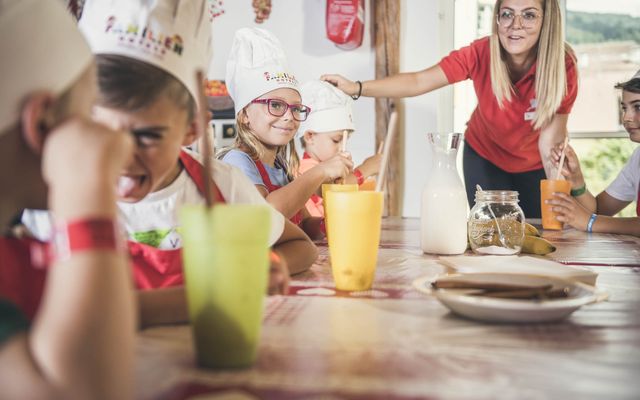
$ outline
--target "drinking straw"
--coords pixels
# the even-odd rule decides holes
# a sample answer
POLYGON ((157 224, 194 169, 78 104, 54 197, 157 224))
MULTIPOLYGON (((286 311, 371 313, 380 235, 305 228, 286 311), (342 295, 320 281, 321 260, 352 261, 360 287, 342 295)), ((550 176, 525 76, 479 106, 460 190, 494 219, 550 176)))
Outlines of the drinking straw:
POLYGON ((382 140, 378 148, 377 153, 378 154, 382 154, 383 149, 385 142, 385 140, 382 140))
POLYGON ((212 148, 207 131, 208 118, 207 103, 206 97, 204 91, 204 75, 202 70, 197 70, 195 79, 197 84, 199 105, 196 121, 196 125, 197 133, 202 140, 202 147, 201 152, 203 159, 202 170, 202 174, 205 185, 204 195, 207 208, 208 207, 212 207, 214 203, 213 193, 212 189, 213 177, 211 171, 211 166, 212 148))
POLYGON ((568 133, 565 137, 563 148, 562 150, 558 168, 556 175, 556 180, 560 180, 561 172, 565 157, 567 147, 569 139, 568 133))
POLYGON ((393 140, 396 132, 397 112, 393 111, 391 114, 388 125, 387 133, 385 138, 382 159, 380 169, 376 186, 375 190, 378 191, 382 191, 382 190, 386 176, 386 172, 390 154, 390 150, 392 146, 393 140))

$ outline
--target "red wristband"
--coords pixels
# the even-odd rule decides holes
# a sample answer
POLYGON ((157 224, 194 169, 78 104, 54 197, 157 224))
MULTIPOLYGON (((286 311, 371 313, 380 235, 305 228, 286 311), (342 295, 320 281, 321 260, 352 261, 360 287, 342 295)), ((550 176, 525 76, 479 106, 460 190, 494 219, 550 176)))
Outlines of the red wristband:
POLYGON ((87 218, 56 224, 53 237, 53 255, 56 260, 67 259, 74 253, 85 251, 98 250, 117 250, 121 249, 118 230, 116 221, 111 218, 87 218))
POLYGON ((360 185, 362 185, 363 184, 365 179, 363 174, 362 173, 359 169, 354 169, 353 173, 357 180, 357 184, 360 185))

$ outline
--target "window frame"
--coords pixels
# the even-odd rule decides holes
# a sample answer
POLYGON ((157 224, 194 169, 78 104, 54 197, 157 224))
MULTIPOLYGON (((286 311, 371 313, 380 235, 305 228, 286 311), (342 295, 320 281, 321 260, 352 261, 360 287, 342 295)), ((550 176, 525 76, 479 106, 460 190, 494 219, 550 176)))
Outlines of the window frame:
MULTIPOLYGON (((608 131, 604 132, 600 131, 596 132, 588 131, 573 131, 569 132, 570 137, 578 139, 592 139, 623 138, 627 138, 628 134, 625 130, 621 123, 619 118, 618 131, 608 131)), ((562 14, 563 22, 565 29, 565 39, 566 41, 567 21, 567 0, 559 0, 562 14)))

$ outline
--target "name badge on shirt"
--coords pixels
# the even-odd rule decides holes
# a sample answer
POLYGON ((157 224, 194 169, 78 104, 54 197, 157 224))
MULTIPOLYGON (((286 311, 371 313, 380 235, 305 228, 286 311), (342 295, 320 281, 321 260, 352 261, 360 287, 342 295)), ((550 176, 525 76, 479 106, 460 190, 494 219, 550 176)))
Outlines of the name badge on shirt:
POLYGON ((536 115, 537 101, 535 98, 530 100, 530 106, 526 111, 524 114, 524 120, 526 121, 530 121, 534 119, 536 115))

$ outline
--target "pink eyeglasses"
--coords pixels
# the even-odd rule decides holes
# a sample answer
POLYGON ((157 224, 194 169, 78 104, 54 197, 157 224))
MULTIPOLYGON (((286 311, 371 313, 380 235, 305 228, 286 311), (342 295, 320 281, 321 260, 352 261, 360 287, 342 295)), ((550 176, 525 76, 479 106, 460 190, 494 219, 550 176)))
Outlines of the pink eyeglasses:
POLYGON ((281 117, 286 114, 287 110, 291 109, 292 115, 295 120, 301 122, 306 120, 311 110, 309 107, 302 104, 289 104, 282 100, 278 99, 255 99, 251 101, 251 103, 266 104, 268 107, 268 112, 272 115, 276 117, 281 117))

